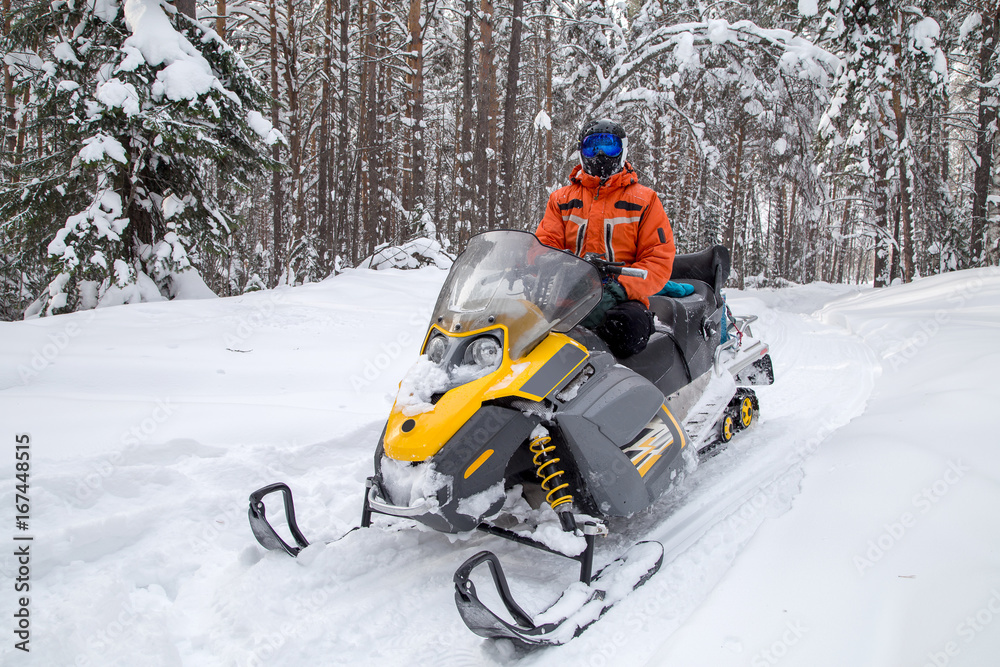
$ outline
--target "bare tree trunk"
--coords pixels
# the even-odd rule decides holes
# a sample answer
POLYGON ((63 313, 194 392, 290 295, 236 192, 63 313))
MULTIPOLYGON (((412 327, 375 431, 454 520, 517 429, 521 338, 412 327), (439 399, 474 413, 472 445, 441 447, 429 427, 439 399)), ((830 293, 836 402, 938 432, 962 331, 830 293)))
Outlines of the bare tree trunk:
POLYGON ((292 196, 293 200, 292 241, 297 243, 306 236, 304 177, 305 173, 301 129, 302 119, 299 90, 298 71, 297 25, 295 20, 296 8, 296 0, 287 0, 287 8, 286 29, 283 34, 279 34, 279 44, 282 50, 283 74, 286 84, 286 93, 288 120, 289 159, 292 176, 293 187, 292 196))
MULTIPOLYGON (((349 112, 349 67, 350 27, 350 0, 341 0, 339 9, 340 33, 340 68, 339 105, 336 180, 335 184, 337 194, 338 210, 333 237, 334 262, 337 254, 341 249, 341 239, 349 232, 348 227, 351 185, 348 152, 350 135, 349 112)), ((351 237, 355 235, 352 230, 351 237)), ((352 253, 352 264, 354 258, 352 253)))
POLYGON ((727 218, 723 244, 729 248, 733 256, 733 265, 737 264, 736 257, 741 250, 737 246, 737 237, 736 233, 738 206, 740 198, 741 172, 745 131, 745 124, 741 120, 738 124, 737 144, 731 184, 730 199, 730 210, 727 218))
POLYGON ((196 0, 175 0, 175 5, 179 12, 193 19, 197 19, 197 13, 196 0))
POLYGON ((377 77, 376 8, 374 0, 369 0, 367 9, 365 39, 367 43, 365 69, 364 95, 365 99, 365 137, 361 147, 363 153, 365 166, 363 172, 365 178, 363 215, 365 232, 363 248, 366 254, 374 248, 378 241, 379 193, 379 176, 376 166, 376 150, 378 117, 377 96, 377 77))
MULTIPOLYGON (((15 163, 15 151, 17 144, 17 122, 15 114, 15 98, 13 90, 13 79, 8 68, 4 65, 4 98, 5 112, 4 125, 6 133, 4 149, 9 155, 10 162, 15 163)), ((3 36, 6 37, 10 31, 10 24, 11 4, 10 0, 3 0, 2 6, 3 16, 3 36)))
POLYGON ((545 174, 545 179, 546 186, 550 186, 554 183, 553 162, 553 133, 551 127, 551 121, 553 113, 553 93, 552 89, 553 71, 552 53, 553 49, 551 19, 548 14, 548 0, 544 3, 545 20, 544 37, 545 59, 545 108, 549 121, 549 126, 546 131, 545 158, 546 169, 545 174))
POLYGON ((775 202, 773 208, 777 219, 774 225, 774 277, 779 278, 785 278, 783 266, 784 266, 785 232, 785 186, 782 182, 777 188, 774 194, 778 201, 775 202))
POLYGON ((516 106, 517 101, 521 43, 521 21, 523 13, 523 0, 513 0, 512 15, 511 40, 508 60, 506 89, 504 107, 504 118, 503 135, 500 154, 501 166, 500 172, 502 185, 501 197, 502 225, 509 226, 513 225, 513 218, 511 205, 515 163, 516 106))
POLYGON ((333 38, 333 0, 324 0, 323 63, 320 105, 320 124, 317 149, 318 159, 317 198, 318 248, 320 265, 326 272, 333 267, 333 259, 331 255, 332 239, 331 221, 332 217, 329 212, 331 195, 330 180, 331 173, 330 160, 330 133, 331 93, 333 38))
POLYGON ((215 28, 217 33, 221 39, 225 40, 226 30, 227 4, 225 0, 217 0, 217 6, 216 11, 217 15, 215 24, 215 28))
POLYGON ((410 35, 410 73, 408 78, 410 99, 407 108, 407 116, 410 120, 411 138, 411 152, 409 153, 410 173, 406 190, 408 195, 404 204, 405 209, 423 211, 425 195, 425 157, 423 93, 423 49, 421 17, 421 0, 410 0, 408 27, 410 35))
MULTIPOLYGON (((272 193, 273 201, 272 216, 273 238, 273 261, 271 282, 272 286, 277 284, 283 274, 284 254, 284 247, 285 241, 282 226, 282 219, 284 204, 281 174, 276 170, 272 175, 272 193)), ((278 25, 276 0, 270 0, 269 5, 270 33, 269 51, 270 63, 270 76, 272 103, 271 112, 271 122, 275 129, 279 127, 280 118, 279 114, 278 55, 277 32, 278 25)), ((275 142, 272 146, 272 159, 276 162, 280 162, 280 153, 279 142, 275 142)))
POLYGON ((998 116, 996 104, 989 101, 997 95, 996 90, 985 85, 997 75, 992 56, 998 46, 997 42, 1000 35, 1000 10, 994 2, 991 16, 983 16, 984 35, 979 56, 979 66, 978 79, 980 84, 979 95, 978 124, 976 135, 976 145, 977 163, 973 179, 973 196, 970 259, 973 266, 984 266, 987 262, 987 255, 985 251, 985 237, 988 208, 988 200, 992 177, 993 152, 998 116))
MULTIPOLYGON (((902 145, 907 136, 908 115, 902 105, 901 92, 902 82, 897 69, 892 94, 892 105, 895 119, 896 139, 896 148, 898 152, 899 188, 899 211, 897 215, 897 228, 896 239, 902 244, 902 279, 904 283, 911 282, 914 274, 914 265, 912 207, 908 163, 905 153, 910 147, 903 149, 902 145)), ((902 59, 902 46, 896 37, 892 47, 897 59, 902 59)), ((898 11, 899 30, 902 31, 902 12, 898 11)))
MULTIPOLYGON (((798 182, 793 182, 789 206, 789 213, 786 222, 786 229, 784 253, 786 263, 785 268, 786 275, 791 277, 792 268, 793 246, 793 238, 796 231, 795 227, 798 189, 798 182)), ((801 261, 801 248, 796 248, 799 250, 800 264, 800 275, 804 267, 801 261)))
POLYGON ((462 244, 474 231, 473 209, 472 200, 475 193, 472 154, 472 128, 474 111, 472 90, 474 37, 473 30, 474 0, 465 0, 463 60, 463 90, 462 123, 459 160, 461 165, 460 172, 462 178, 460 215, 459 243, 462 244))
POLYGON ((893 241, 890 268, 889 284, 891 285, 896 279, 900 277, 900 229, 901 221, 900 216, 901 212, 900 199, 898 193, 893 196, 892 206, 893 224, 893 241))
POLYGON ((875 228, 876 232, 875 245, 874 274, 874 287, 885 287, 888 283, 893 245, 890 239, 888 224, 889 195, 888 191, 888 160, 885 152, 884 139, 879 133, 874 140, 873 159, 877 176, 875 182, 875 228))
POLYGON ((492 0, 481 0, 481 17, 480 21, 481 43, 477 97, 478 108, 476 141, 474 146, 473 167, 476 186, 474 224, 474 233, 491 227, 495 218, 493 195, 496 169, 495 161, 488 158, 488 152, 495 146, 496 102, 493 31, 492 25, 494 9, 492 0))

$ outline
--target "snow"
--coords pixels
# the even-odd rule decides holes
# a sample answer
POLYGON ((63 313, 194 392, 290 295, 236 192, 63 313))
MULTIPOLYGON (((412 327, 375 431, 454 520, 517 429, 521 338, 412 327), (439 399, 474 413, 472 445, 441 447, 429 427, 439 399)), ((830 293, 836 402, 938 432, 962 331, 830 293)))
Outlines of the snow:
POLYGON ((96 17, 109 24, 117 17, 120 7, 119 3, 114 0, 87 0, 87 5, 93 12, 96 17))
POLYGON ((442 393, 450 387, 451 380, 447 371, 438 364, 432 361, 425 355, 421 355, 401 381, 397 403, 404 415, 413 416, 431 411, 434 407, 431 401, 433 394, 442 393))
POLYGON ((133 70, 139 63, 139 56, 152 67, 165 66, 157 72, 156 81, 152 87, 153 96, 164 96, 171 101, 194 100, 213 89, 226 92, 222 85, 214 75, 207 61, 191 43, 173 28, 165 12, 162 0, 126 0, 124 10, 127 27, 132 31, 132 35, 126 39, 123 47, 128 55, 120 67, 133 70))
POLYGON ((533 125, 536 130, 543 131, 551 131, 552 128, 551 123, 551 119, 544 109, 541 109, 535 117, 533 125))
MULTIPOLYGON (((510 650, 470 634, 454 610, 452 573, 466 558, 486 548, 501 557, 515 598, 533 615, 550 605, 576 580, 577 564, 478 533, 460 540, 376 518, 376 528, 345 533, 357 524, 375 445, 403 375, 416 357, 444 271, 432 266, 418 270, 351 270, 320 283, 218 299, 144 303, 0 325, 0 420, 9 432, 31 434, 32 640, 29 664, 91 665, 342 664, 511 664, 510 650), (296 560, 259 548, 246 525, 248 492, 279 479, 292 485, 300 525, 312 543, 296 560)), ((1000 370, 1000 273, 995 269, 951 273, 881 290, 820 284, 776 290, 726 291, 734 313, 759 315, 753 334, 770 344, 777 384, 759 388, 761 420, 645 512, 611 524, 611 535, 598 541, 597 566, 610 562, 635 539, 659 540, 666 550, 660 572, 567 645, 517 658, 518 665, 898 665, 990 666, 1000 654, 1000 514, 1000 454, 996 446, 996 378, 1000 370)), ((0 522, 13 526, 13 475, 0 481, 0 522)), ((0 663, 19 662, 9 641, 0 646, 0 663)), ((5 581, 15 569, 10 548, 0 558, 5 581)), ((283 530, 279 506, 268 497, 268 516, 283 530)), ((0 598, 0 613, 14 613, 10 595, 0 598)))
POLYGON ((960 41, 965 41, 969 34, 982 25, 982 18, 980 12, 971 12, 962 23, 959 33, 960 41))
POLYGON ((93 162, 103 160, 106 156, 123 164, 127 163, 127 155, 124 148, 118 140, 103 134, 99 134, 84 140, 84 147, 80 150, 78 155, 83 162, 93 162))
POLYGON ((815 16, 818 12, 818 0, 798 0, 798 9, 800 14, 808 17, 815 16))
POLYGON ((61 62, 71 63, 78 66, 82 66, 83 64, 77 57, 71 45, 67 42, 59 42, 52 49, 53 56, 61 62))
POLYGON ((175 299, 214 299, 218 297, 207 285, 199 273, 192 268, 183 271, 171 273, 170 284, 171 297, 175 299))
POLYGON ((128 117, 136 115, 140 112, 138 93, 132 84, 123 82, 115 77, 98 85, 97 94, 97 99, 109 108, 121 107, 128 117))
POLYGON ((268 145, 272 145, 279 141, 283 141, 283 137, 279 131, 275 129, 269 120, 265 119, 261 113, 257 111, 249 111, 247 114, 247 121, 252 130, 268 145))

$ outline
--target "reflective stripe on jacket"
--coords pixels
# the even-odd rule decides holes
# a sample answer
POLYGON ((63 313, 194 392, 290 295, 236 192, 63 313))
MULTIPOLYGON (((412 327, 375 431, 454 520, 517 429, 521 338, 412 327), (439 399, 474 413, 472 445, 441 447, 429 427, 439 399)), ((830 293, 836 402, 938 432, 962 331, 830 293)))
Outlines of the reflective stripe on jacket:
POLYGON ((667 216, 657 195, 653 190, 639 184, 637 176, 631 165, 627 161, 623 169, 601 186, 599 178, 583 172, 580 164, 575 167, 570 176, 571 183, 551 194, 545 214, 535 234, 543 244, 573 252, 580 256, 593 252, 648 272, 646 279, 622 276, 618 278, 629 298, 649 306, 648 297, 659 291, 670 279, 675 250, 673 235, 667 216))

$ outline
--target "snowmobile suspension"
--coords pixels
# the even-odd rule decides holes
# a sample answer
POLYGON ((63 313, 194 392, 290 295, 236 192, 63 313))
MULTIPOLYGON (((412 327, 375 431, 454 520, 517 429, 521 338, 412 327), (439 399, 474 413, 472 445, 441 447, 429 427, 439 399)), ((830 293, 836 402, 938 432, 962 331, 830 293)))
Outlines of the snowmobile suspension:
POLYGON ((558 467, 558 463, 562 460, 553 454, 556 448, 552 445, 550 436, 546 435, 533 439, 528 447, 533 454, 533 463, 536 467, 536 474, 541 480, 542 490, 546 492, 546 500, 553 510, 564 504, 572 503, 573 499, 572 494, 562 491, 570 487, 568 483, 561 481, 566 472, 558 467))

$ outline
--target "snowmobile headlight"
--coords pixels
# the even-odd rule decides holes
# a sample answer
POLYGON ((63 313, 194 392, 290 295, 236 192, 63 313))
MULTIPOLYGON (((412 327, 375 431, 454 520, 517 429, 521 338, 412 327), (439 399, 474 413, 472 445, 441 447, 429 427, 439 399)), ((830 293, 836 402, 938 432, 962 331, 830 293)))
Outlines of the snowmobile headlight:
POLYGON ((448 346, 443 336, 438 335, 432 338, 429 342, 426 349, 426 353, 430 361, 437 364, 441 363, 447 350, 448 346))
POLYGON ((479 367, 490 368, 498 368, 502 360, 502 350, 499 342, 493 336, 482 336, 473 341, 466 350, 463 361, 467 364, 472 364, 479 367))

